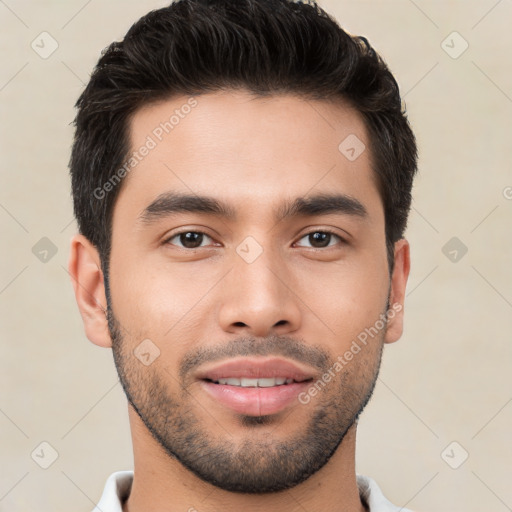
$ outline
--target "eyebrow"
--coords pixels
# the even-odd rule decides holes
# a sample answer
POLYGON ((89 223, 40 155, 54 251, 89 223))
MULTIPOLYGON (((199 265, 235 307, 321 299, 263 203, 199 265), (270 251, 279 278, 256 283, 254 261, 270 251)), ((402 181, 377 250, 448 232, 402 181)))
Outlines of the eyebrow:
MULTIPOLYGON (((237 218, 236 210, 230 205, 210 196, 188 194, 173 192, 167 192, 160 195, 143 210, 138 217, 138 222, 144 225, 149 225, 169 216, 186 212, 211 215, 233 221, 237 218)), ((324 193, 308 197, 298 197, 279 206, 274 212, 274 217, 277 222, 290 218, 301 216, 312 216, 332 214, 355 216, 363 219, 368 216, 367 210, 359 200, 344 194, 328 194, 324 193)))

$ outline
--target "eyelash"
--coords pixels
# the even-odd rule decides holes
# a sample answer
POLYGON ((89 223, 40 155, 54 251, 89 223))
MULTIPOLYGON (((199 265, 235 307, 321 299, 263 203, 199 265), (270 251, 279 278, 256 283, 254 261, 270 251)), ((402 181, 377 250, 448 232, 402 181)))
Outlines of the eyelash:
MULTIPOLYGON (((316 229, 302 235, 299 240, 301 240, 306 237, 315 233, 326 233, 338 238, 342 244, 347 244, 346 240, 334 231, 327 229, 316 229)), ((170 243, 171 240, 177 237, 182 234, 189 233, 202 234, 212 239, 214 238, 204 232, 192 230, 184 230, 176 233, 164 240, 163 245, 175 245, 170 243)), ((191 252, 200 249, 204 249, 205 247, 188 248, 177 246, 180 249, 191 252)), ((326 247, 321 248, 309 247, 310 249, 319 250, 323 250, 334 247, 329 245, 326 247)))

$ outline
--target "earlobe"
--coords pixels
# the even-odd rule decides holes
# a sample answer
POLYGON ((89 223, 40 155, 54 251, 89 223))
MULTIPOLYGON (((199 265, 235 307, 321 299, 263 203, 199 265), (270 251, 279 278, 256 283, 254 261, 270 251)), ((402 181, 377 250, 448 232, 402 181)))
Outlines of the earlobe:
POLYGON ((68 269, 71 276, 77 303, 84 325, 86 336, 90 341, 99 346, 108 347, 112 346, 106 313, 107 307, 104 280, 99 254, 95 246, 81 234, 76 234, 71 241, 70 255, 68 269))
POLYGON ((410 250, 409 243, 404 239, 400 239, 395 243, 394 254, 395 258, 393 272, 391 278, 391 287, 389 300, 388 321, 387 329, 384 342, 389 343, 397 341, 401 337, 403 330, 405 291, 410 269, 410 250))

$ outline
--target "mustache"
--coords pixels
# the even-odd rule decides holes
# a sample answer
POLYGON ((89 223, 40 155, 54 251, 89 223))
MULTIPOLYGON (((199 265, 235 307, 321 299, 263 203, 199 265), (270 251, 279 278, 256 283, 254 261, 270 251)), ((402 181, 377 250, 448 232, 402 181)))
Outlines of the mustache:
POLYGON ((303 340, 284 336, 273 335, 264 338, 242 337, 229 341, 222 345, 211 347, 202 347, 183 357, 180 363, 179 376, 183 379, 203 364, 243 356, 280 356, 309 365, 323 372, 331 366, 331 358, 326 351, 319 347, 308 344, 303 340))

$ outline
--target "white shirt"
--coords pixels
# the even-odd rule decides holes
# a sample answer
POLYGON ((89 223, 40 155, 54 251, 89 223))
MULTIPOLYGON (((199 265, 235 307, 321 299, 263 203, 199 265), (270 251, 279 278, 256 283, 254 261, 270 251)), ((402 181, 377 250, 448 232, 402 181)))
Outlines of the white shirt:
MULTIPOLYGON (((95 508, 92 512, 122 512, 122 504, 130 494, 131 487, 133 479, 133 471, 118 471, 110 475, 106 482, 103 493, 100 500, 95 508)), ((368 506, 370 512, 411 512, 410 510, 393 505, 386 499, 375 481, 368 477, 361 475, 357 475, 357 483, 362 501, 368 506)))

